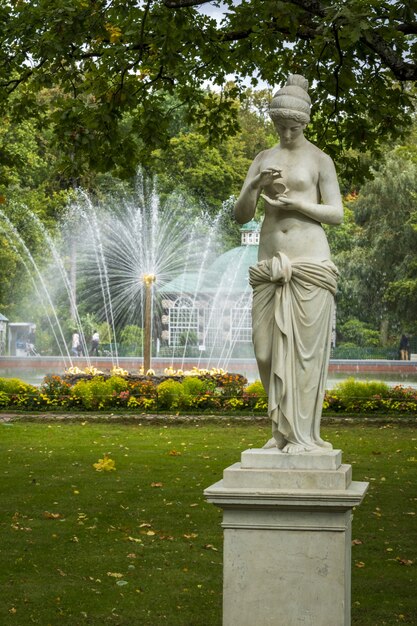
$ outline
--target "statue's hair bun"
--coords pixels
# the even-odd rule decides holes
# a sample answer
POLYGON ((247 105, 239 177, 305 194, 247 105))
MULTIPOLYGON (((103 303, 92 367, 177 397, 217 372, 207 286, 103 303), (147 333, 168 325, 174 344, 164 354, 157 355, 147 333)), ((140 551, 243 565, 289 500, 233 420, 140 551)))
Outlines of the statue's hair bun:
POLYGON ((307 79, 301 75, 295 74, 290 74, 287 79, 286 86, 296 86, 300 87, 305 91, 307 92, 308 90, 309 83, 307 79))
POLYGON ((311 99, 308 93, 308 81, 301 75, 296 74, 289 75, 285 86, 276 92, 272 100, 270 107, 270 116, 273 121, 284 118, 293 119, 302 123, 308 123, 310 120, 311 99))

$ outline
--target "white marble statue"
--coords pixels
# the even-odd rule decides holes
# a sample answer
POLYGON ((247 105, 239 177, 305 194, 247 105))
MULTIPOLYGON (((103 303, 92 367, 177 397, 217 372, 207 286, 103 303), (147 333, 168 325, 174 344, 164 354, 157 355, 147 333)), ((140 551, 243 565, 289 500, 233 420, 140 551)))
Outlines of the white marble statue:
POLYGON ((272 438, 264 447, 276 447, 287 453, 313 452, 333 447, 320 438, 320 422, 329 357, 335 292, 338 272, 331 260, 328 242, 321 224, 340 224, 343 218, 343 208, 333 160, 305 138, 303 132, 310 119, 311 102, 307 91, 309 83, 300 75, 290 75, 285 86, 276 93, 271 103, 270 114, 280 139, 277 145, 258 154, 250 167, 235 208, 235 217, 240 224, 253 220, 259 196, 265 200, 265 214, 260 234, 259 257, 257 265, 250 268, 250 282, 253 288, 253 342, 261 379, 268 395, 268 412, 272 419, 272 438))

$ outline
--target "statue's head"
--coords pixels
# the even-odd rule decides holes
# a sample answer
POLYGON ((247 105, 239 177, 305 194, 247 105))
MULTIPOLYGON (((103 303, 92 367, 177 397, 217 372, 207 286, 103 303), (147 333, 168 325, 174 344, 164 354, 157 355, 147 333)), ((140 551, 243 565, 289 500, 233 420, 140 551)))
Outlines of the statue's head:
POLYGON ((308 82, 303 76, 294 74, 295 75, 289 75, 285 86, 276 92, 271 102, 269 114, 274 123, 282 119, 292 119, 303 124, 307 124, 310 120, 311 99, 307 91, 308 87, 308 82))

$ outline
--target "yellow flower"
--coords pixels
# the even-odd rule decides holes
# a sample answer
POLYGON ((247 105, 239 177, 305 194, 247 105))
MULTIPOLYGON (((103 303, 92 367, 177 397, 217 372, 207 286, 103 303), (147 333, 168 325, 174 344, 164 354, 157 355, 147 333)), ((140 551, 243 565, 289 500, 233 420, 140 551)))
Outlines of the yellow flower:
POLYGON ((106 453, 103 458, 98 460, 98 462, 93 464, 93 467, 98 471, 109 471, 116 470, 115 463, 115 461, 110 458, 106 453))
POLYGON ((87 366, 86 368, 85 366, 84 372, 85 374, 95 376, 103 374, 103 372, 95 367, 93 366, 87 366))
POLYGON ((66 370, 65 369, 65 374, 74 375, 83 373, 83 371, 79 368, 76 366, 72 366, 74 367, 71 367, 66 370))
POLYGON ((123 367, 113 366, 111 373, 112 376, 121 376, 123 377, 128 375, 128 371, 122 368, 123 367))

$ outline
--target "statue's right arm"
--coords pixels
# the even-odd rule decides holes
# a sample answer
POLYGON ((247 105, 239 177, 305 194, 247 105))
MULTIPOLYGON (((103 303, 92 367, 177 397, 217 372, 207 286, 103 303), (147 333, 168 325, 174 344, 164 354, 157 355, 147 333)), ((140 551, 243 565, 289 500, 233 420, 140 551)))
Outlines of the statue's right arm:
POLYGON ((252 163, 249 169, 240 193, 234 208, 234 213, 236 221, 241 224, 247 223, 254 218, 256 207, 261 192, 260 179, 260 162, 261 152, 252 163))

